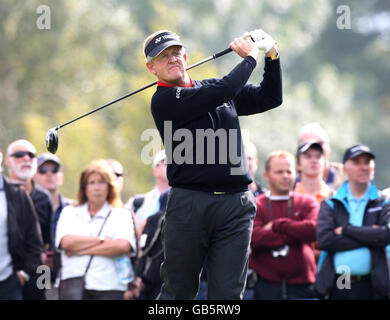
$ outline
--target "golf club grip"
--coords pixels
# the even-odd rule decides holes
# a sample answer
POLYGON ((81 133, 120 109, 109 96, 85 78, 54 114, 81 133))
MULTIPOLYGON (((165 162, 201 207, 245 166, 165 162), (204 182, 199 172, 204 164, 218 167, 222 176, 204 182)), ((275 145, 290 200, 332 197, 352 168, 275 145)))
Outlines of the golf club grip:
POLYGON ((230 47, 226 49, 213 55, 214 59, 215 59, 224 55, 232 51, 232 50, 230 47))

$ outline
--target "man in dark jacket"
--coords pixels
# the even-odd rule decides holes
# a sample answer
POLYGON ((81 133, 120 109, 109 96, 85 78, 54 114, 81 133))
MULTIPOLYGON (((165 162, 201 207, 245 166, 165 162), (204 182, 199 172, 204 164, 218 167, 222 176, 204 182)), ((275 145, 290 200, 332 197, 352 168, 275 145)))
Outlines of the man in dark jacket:
POLYGON ((146 223, 141 231, 140 245, 142 252, 134 268, 135 274, 135 279, 129 286, 128 290, 125 294, 125 300, 131 300, 135 299, 144 300, 155 300, 157 297, 161 289, 162 281, 160 275, 160 266, 164 259, 161 233, 168 197, 169 189, 160 195, 159 200, 159 204, 160 210, 146 219, 146 223))
POLYGON ((385 247, 390 241, 390 205, 379 193, 374 183, 371 179, 373 175, 375 156, 367 146, 361 145, 356 145, 347 149, 343 157, 344 169, 348 179, 340 188, 335 196, 322 202, 317 225, 317 239, 320 249, 327 251, 320 260, 320 270, 317 276, 315 285, 317 290, 322 297, 332 299, 349 299, 353 300, 362 299, 388 299, 390 295, 390 284, 388 264, 385 247))
POLYGON ((199 276, 204 260, 207 255, 208 271, 208 299, 241 299, 245 283, 250 239, 255 209, 254 197, 247 187, 252 182, 243 150, 240 127, 238 117, 264 112, 280 105, 282 101, 281 69, 275 39, 261 30, 255 30, 235 40, 229 46, 243 59, 230 73, 221 79, 192 80, 186 70, 186 54, 178 35, 169 31, 160 31, 151 35, 145 40, 144 49, 148 69, 158 78, 158 86, 151 102, 151 110, 157 128, 163 140, 167 158, 167 175, 171 188, 163 231, 164 261, 161 268, 161 274, 164 282, 159 299, 192 299, 196 296, 199 285, 199 276), (265 52, 265 70, 263 82, 258 86, 246 84, 257 63, 260 48, 265 52))
MULTIPOLYGON (((52 203, 52 211, 51 231, 52 239, 55 239, 57 223, 60 217, 60 215, 64 207, 72 203, 74 201, 66 198, 60 193, 60 188, 64 180, 64 176, 60 159, 56 156, 48 152, 44 152, 37 157, 37 163, 38 167, 36 175, 34 177, 35 186, 39 186, 48 191, 51 197, 52 203)), ((58 300, 58 290, 56 287, 55 283, 61 267, 61 255, 60 251, 56 249, 53 241, 46 253, 46 262, 50 268, 51 272, 51 288, 46 291, 46 298, 49 300, 58 300)))
MULTIPOLYGON (((37 267, 41 264, 42 242, 38 220, 31 200, 25 192, 16 185, 9 182, 0 174, 0 299, 15 300, 22 300, 22 288, 30 279, 36 271, 37 267)), ((2 153, 0 149, 0 166, 1 168, 2 153)))
MULTIPOLYGON (((24 189, 31 198, 39 221, 44 247, 43 262, 50 267, 52 257, 48 260, 48 256, 46 253, 52 243, 52 231, 51 227, 52 215, 52 204, 49 192, 34 183, 33 178, 37 170, 37 166, 36 149, 29 141, 22 139, 11 142, 7 149, 7 156, 5 160, 9 173, 9 177, 13 182, 18 183, 22 189, 24 189)), ((23 289, 23 300, 45 300, 45 292, 44 288, 39 288, 34 284, 39 275, 34 273, 32 281, 26 284, 23 289)))

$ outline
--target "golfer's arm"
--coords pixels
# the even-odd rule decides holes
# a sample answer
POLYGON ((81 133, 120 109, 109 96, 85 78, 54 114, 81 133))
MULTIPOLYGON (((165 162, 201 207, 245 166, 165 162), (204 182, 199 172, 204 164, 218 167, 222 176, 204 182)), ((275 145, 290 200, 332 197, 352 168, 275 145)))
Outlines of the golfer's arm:
POLYGON ((99 237, 95 236, 89 236, 69 235, 65 235, 61 240, 60 244, 60 248, 61 248, 66 251, 71 252, 75 252, 87 249, 94 246, 99 245, 100 243, 99 237))
POLYGON ((259 86, 250 85, 246 85, 235 98, 236 109, 239 116, 248 115, 264 112, 277 107, 283 103, 282 77, 282 73, 279 59, 272 61, 266 61, 264 67, 263 80, 259 86))

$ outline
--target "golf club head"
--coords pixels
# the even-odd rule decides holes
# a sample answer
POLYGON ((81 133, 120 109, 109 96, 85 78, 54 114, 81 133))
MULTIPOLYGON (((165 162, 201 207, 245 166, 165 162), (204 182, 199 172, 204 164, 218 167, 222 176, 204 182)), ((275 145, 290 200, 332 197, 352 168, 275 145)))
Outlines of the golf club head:
POLYGON ((47 150, 53 154, 55 154, 58 148, 58 128, 52 128, 47 131, 45 142, 46 140, 46 146, 47 150))

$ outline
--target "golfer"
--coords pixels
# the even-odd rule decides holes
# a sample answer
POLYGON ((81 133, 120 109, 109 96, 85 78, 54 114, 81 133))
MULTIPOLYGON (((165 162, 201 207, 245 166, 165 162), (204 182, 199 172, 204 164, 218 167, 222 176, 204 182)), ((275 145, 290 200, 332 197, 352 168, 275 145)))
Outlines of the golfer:
POLYGON ((147 68, 158 78, 158 86, 151 100, 151 110, 157 128, 163 141, 167 155, 167 176, 171 187, 163 230, 163 245, 165 259, 161 267, 162 287, 158 299, 194 299, 199 287, 199 276, 206 256, 208 268, 208 299, 241 299, 245 284, 251 235, 256 206, 254 198, 247 186, 252 182, 242 145, 238 116, 257 114, 281 105, 282 101, 281 69, 275 40, 261 29, 246 33, 232 42, 229 47, 243 59, 230 73, 221 79, 192 80, 186 71, 187 58, 184 47, 178 35, 170 31, 159 31, 148 36, 144 43, 147 68), (258 86, 246 84, 256 65, 260 49, 265 52, 265 71, 262 83, 258 86))

